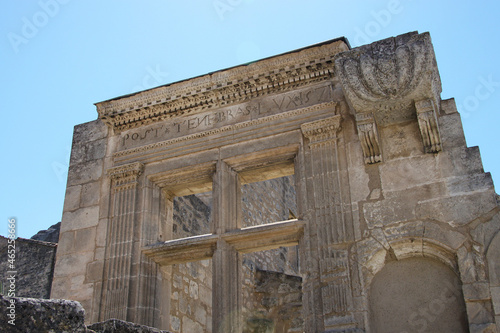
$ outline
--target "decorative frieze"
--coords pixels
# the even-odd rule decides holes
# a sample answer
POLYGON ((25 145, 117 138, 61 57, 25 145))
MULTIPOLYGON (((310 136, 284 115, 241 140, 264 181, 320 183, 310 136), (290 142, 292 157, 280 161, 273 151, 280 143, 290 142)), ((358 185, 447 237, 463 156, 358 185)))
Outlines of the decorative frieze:
POLYGON ((418 122, 424 146, 425 153, 436 153, 442 150, 441 141, 437 117, 436 107, 434 103, 431 99, 426 99, 419 101, 415 102, 415 107, 417 112, 418 122))
POLYGON ((363 153, 365 164, 372 164, 377 163, 382 161, 382 154, 379 141, 379 137, 375 120, 372 113, 357 113, 356 116, 356 120, 358 132, 358 136, 360 141, 363 153))

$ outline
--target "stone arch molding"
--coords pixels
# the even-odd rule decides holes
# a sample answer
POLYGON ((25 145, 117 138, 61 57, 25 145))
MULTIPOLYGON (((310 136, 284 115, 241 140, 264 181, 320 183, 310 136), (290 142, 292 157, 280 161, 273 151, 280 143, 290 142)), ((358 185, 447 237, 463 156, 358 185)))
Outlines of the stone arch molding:
POLYGON ((391 239, 391 227, 372 229, 371 236, 367 240, 362 242, 366 244, 368 254, 366 257, 360 256, 358 262, 363 269, 368 273, 363 276, 364 280, 364 284, 368 289, 373 278, 385 265, 388 261, 395 260, 401 260, 416 257, 425 257, 434 259, 443 263, 458 275, 460 275, 460 269, 457 257, 458 249, 462 247, 466 242, 467 238, 459 232, 454 232, 450 234, 450 230, 446 229, 437 223, 431 222, 410 222, 401 224, 401 229, 408 230, 405 234, 391 239))

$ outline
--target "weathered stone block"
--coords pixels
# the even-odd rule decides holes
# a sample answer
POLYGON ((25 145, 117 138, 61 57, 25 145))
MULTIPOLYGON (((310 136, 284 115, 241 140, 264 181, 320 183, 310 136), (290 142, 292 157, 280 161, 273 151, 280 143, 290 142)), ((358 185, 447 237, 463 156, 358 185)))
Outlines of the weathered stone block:
POLYGON ((66 255, 58 255, 57 260, 54 277, 72 276, 82 276, 82 283, 84 278, 86 270, 86 265, 93 260, 93 252, 86 252, 82 253, 66 255))
POLYGON ((476 302, 469 302, 471 301, 467 302, 466 301, 467 313, 469 321, 469 325, 481 325, 486 323, 490 323, 493 321, 493 317, 492 313, 491 304, 489 301, 485 302, 480 301, 476 302))
POLYGON ((500 287, 493 287, 489 290, 491 291, 491 295, 494 311, 494 312, 496 315, 500 315, 500 287))
POLYGON ((446 183, 449 193, 456 194, 478 191, 486 191, 493 188, 493 181, 490 173, 481 173, 479 174, 449 178, 448 178, 446 183))
POLYGON ((83 163, 90 161, 101 159, 105 157, 107 148, 107 139, 101 139, 96 141, 88 142, 82 142, 73 144, 70 162, 71 165, 83 163))
POLYGON ((189 317, 185 316, 182 321, 182 332, 201 332, 203 331, 203 327, 198 323, 190 319, 189 317))
MULTIPOLYGON (((489 266, 490 282, 492 286, 499 287, 500 285, 500 259, 499 261, 500 255, 500 232, 497 232, 491 242, 488 248, 487 255, 486 255, 489 266)), ((498 219, 495 220, 498 221, 498 219)))
POLYGON ((63 232, 60 234, 60 238, 58 244, 59 253, 64 253, 69 254, 74 252, 74 232, 72 231, 65 231, 67 232, 63 232))
POLYGON ((489 300, 490 298, 490 294, 489 283, 485 282, 475 282, 477 283, 465 284, 462 287, 462 289, 464 294, 464 298, 469 301, 480 301, 489 300))
POLYGON ((80 206, 80 198, 82 186, 81 185, 78 185, 74 186, 68 186, 66 190, 66 193, 64 203, 64 211, 72 211, 79 208, 80 206))
POLYGON ((0 237, 0 286, 6 296, 10 290, 10 271, 16 270, 17 274, 15 276, 15 296, 21 297, 40 298, 49 298, 51 288, 54 262, 57 248, 56 244, 30 239, 17 238, 15 242, 15 258, 14 262, 15 270, 10 266, 8 253, 12 254, 12 244, 8 244, 7 238, 0 237))
POLYGON ((470 333, 495 333, 497 332, 496 325, 492 323, 487 323, 483 324, 474 324, 470 325, 470 333))
POLYGON ((108 134, 108 127, 99 119, 85 123, 74 126, 73 142, 76 143, 95 141, 96 140, 106 138, 108 134))
POLYGON ((69 186, 83 184, 93 181, 97 181, 101 177, 103 170, 103 160, 94 160, 85 163, 70 165, 68 175, 68 179, 67 183, 69 186))
POLYGON ((459 113, 450 114, 444 115, 439 118, 439 124, 441 131, 441 136, 443 143, 443 150, 447 151, 448 150, 454 148, 462 148, 466 147, 466 143, 465 138, 462 127, 461 119, 459 113))
POLYGON ((423 155, 417 157, 387 161, 382 165, 380 167, 380 173, 382 185, 382 189, 384 193, 390 191, 401 191, 427 184, 439 182, 441 176, 438 163, 432 155, 423 155))
MULTIPOLYGON (((379 129, 381 136, 381 145, 383 150, 384 162, 387 162, 400 159, 404 159, 405 162, 409 157, 422 155, 423 150, 421 138, 417 122, 408 122, 396 125, 384 127, 380 127, 379 129)), ((385 166, 381 163, 381 167, 385 166)))
POLYGON ((83 333, 87 332, 84 322, 85 311, 79 303, 74 301, 60 300, 45 300, 26 298, 6 298, 0 295, 0 307, 3 311, 0 311, 0 328, 1 332, 22 333, 59 332, 83 333), (11 312, 7 308, 12 305, 11 300, 13 300, 15 308, 15 325, 8 324, 10 319, 7 315, 11 312))
POLYGON ((459 195, 451 197, 430 199, 420 202, 416 208, 416 216, 420 219, 430 219, 448 223, 452 226, 461 226, 466 224, 495 208, 497 205, 494 195, 491 191, 486 192, 481 192, 468 195, 459 195))
POLYGON ((93 182, 82 185, 81 194, 80 206, 83 207, 98 205, 100 201, 100 182, 93 182))
POLYGON ((92 206, 90 207, 82 208, 74 212, 64 212, 62 220, 61 232, 80 229, 88 228, 97 226, 98 222, 99 206, 92 206))
POLYGON ((89 252, 94 251, 95 247, 96 230, 95 226, 91 228, 81 229, 75 230, 74 235, 75 235, 74 242, 74 251, 78 253, 85 252, 89 252))
POLYGON ((102 280, 103 276, 104 262, 103 260, 98 260, 100 261, 95 261, 87 264, 87 268, 86 272, 85 281, 89 283, 94 282, 101 280, 102 280))

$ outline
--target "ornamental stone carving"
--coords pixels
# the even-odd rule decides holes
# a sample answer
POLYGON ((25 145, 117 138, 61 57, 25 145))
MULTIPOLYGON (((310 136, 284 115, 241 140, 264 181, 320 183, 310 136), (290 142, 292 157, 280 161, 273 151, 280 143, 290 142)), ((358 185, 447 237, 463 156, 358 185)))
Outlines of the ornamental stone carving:
POLYGON ((425 152, 430 153, 436 153, 442 150, 438 123, 436 113, 436 108, 434 102, 430 99, 415 102, 415 105, 421 134, 424 145, 425 152))
POLYGON ((439 106, 441 84, 429 33, 418 34, 414 32, 383 40, 338 54, 335 59, 336 73, 341 81, 343 90, 351 107, 358 113, 377 111, 381 109, 395 109, 392 111, 407 114, 412 110, 403 110, 410 108, 415 100, 420 100, 426 98, 431 99, 439 106))
POLYGON ((366 164, 372 164, 377 163, 382 161, 382 156, 377 128, 373 114, 369 113, 365 114, 360 113, 356 115, 356 121, 358 130, 358 134, 361 145, 363 151, 364 159, 366 164))

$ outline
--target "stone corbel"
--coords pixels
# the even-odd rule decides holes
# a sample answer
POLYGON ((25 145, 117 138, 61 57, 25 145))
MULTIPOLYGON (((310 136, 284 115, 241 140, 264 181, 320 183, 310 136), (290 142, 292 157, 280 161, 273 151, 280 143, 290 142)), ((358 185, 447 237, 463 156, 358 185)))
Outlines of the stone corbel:
POLYGON ((424 151, 427 153, 436 153, 442 150, 439 128, 437 118, 437 112, 435 104, 432 99, 426 99, 419 101, 415 102, 415 106, 417 114, 419 126, 424 146, 424 151))
POLYGON ((382 161, 382 154, 379 141, 379 137, 375 120, 372 113, 367 114, 358 113, 356 116, 356 120, 358 131, 358 135, 361 145, 363 153, 365 164, 374 164, 382 161))
POLYGON ((338 131, 340 130, 341 116, 336 114, 335 116, 307 123, 301 125, 301 129, 304 136, 309 140, 309 144, 313 145, 330 140, 336 139, 338 131))

